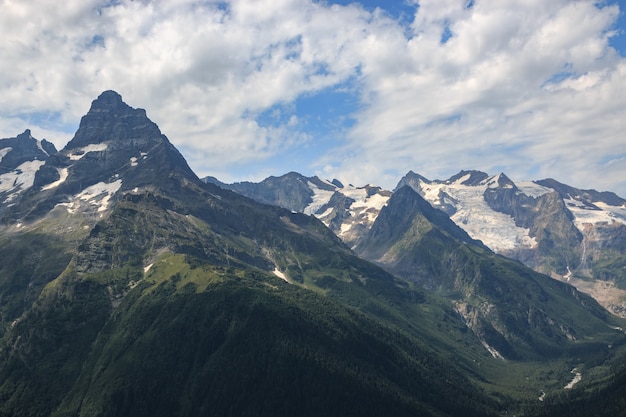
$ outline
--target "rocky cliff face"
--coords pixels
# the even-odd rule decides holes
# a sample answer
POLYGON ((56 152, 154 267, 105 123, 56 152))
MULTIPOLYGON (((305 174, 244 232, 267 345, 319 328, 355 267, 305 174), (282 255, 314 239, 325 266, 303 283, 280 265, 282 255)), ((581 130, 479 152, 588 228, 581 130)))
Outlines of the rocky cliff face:
POLYGON ((34 179, 18 202, 10 207, 3 205, 0 210, 6 221, 30 221, 56 209, 70 214, 78 210, 94 221, 104 216, 110 203, 120 197, 124 193, 151 187, 155 185, 166 186, 171 179, 197 178, 180 154, 160 131, 156 125, 147 118, 144 110, 132 108, 123 102, 119 94, 107 90, 94 100, 89 111, 81 120, 80 126, 72 140, 60 151, 40 161, 38 168, 33 174, 34 179))
POLYGON ((11 204, 16 201, 19 195, 34 184, 36 173, 50 156, 57 152, 53 144, 45 140, 38 140, 32 137, 30 130, 27 130, 14 138, 0 139, 0 212, 2 206, 11 204))
MULTIPOLYGON (((518 358, 525 355, 531 344, 539 343, 546 352, 558 350, 560 344, 580 338, 582 328, 561 316, 559 304, 573 295, 581 300, 578 306, 570 306, 572 312, 588 303, 593 303, 589 297, 579 293, 570 286, 557 282, 542 274, 536 273, 511 260, 495 254, 480 242, 473 239, 440 210, 434 208, 409 186, 405 185, 393 194, 356 250, 359 255, 378 263, 397 275, 413 282, 428 290, 450 299, 466 324, 495 358, 518 358)), ((592 314, 600 316, 608 314, 600 308, 595 308, 592 314)))

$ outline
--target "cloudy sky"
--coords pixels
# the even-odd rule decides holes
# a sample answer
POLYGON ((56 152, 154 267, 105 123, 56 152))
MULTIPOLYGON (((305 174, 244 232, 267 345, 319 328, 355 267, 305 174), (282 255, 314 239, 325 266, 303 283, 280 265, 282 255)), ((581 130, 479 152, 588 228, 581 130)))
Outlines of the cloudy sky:
POLYGON ((130 106, 142 108, 180 150, 199 176, 212 175, 226 182, 256 180, 293 171, 360 185, 371 183, 391 188, 410 169, 432 179, 445 179, 463 169, 477 169, 493 174, 503 172, 518 180, 552 177, 576 187, 612 190, 626 198, 626 3, 622 0, 363 0, 359 3, 346 0, 242 0, 220 1, 184 0, 67 0, 63 1, 0 0, 0 137, 13 137, 29 127, 36 138, 47 138, 61 148, 70 140, 91 103, 103 90, 115 89, 130 106))

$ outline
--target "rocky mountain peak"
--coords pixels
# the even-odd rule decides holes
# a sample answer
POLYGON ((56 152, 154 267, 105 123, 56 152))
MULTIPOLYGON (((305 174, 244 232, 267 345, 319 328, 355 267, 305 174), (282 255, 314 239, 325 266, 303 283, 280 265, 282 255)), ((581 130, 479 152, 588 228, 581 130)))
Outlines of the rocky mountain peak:
POLYGON ((38 156, 42 151, 49 155, 56 154, 57 150, 54 144, 50 142, 45 139, 39 140, 32 136, 32 133, 30 129, 26 129, 23 133, 17 135, 13 144, 14 149, 27 149, 29 150, 38 156))
POLYGON ((124 103, 120 94, 112 90, 107 90, 102 93, 92 102, 91 111, 109 111, 112 109, 121 109, 130 107, 124 103))
POLYGON ((399 181, 394 190, 395 191, 400 190, 403 186, 407 185, 414 189, 415 191, 420 192, 421 186, 420 188, 420 183, 424 183, 429 184, 431 181, 421 175, 416 173, 411 170, 399 181))
POLYGON ((18 135, 17 135, 16 139, 20 140, 31 139, 32 139, 31 131, 30 129, 26 129, 24 132, 18 135))
POLYGON ((579 189, 561 183, 551 178, 540 180, 535 182, 538 184, 557 191, 561 197, 566 200, 576 200, 586 205, 591 208, 597 208, 593 203, 601 202, 613 206, 623 206, 626 204, 626 200, 620 197, 614 193, 605 191, 601 192, 591 189, 579 189))
POLYGON ((128 142, 133 143, 139 139, 141 140, 159 138, 164 138, 156 124, 149 120, 144 109, 134 109, 122 101, 122 97, 114 91, 105 91, 93 102, 89 111, 81 120, 79 127, 73 139, 67 144, 66 149, 80 148, 92 144, 98 144, 106 142, 128 142))
POLYGON ((44 148, 44 143, 39 141, 33 137, 30 130, 27 128, 24 132, 13 138, 0 139, 0 173, 2 173, 16 169, 23 164, 32 161, 43 161, 51 154, 56 152, 54 145, 46 141, 44 148))
POLYGON ((113 91, 105 91, 93 102, 89 111, 81 120, 80 126, 72 140, 59 153, 50 142, 39 142, 30 136, 30 131, 26 131, 17 138, 0 141, 0 148, 6 149, 0 162, 0 174, 4 171, 8 172, 6 178, 0 178, 0 184, 20 183, 20 188, 3 186, 0 190, 6 189, 4 201, 11 203, 9 218, 34 220, 54 211, 64 210, 70 215, 78 211, 84 215, 88 212, 91 220, 96 221, 104 217, 111 206, 127 192, 139 192, 146 188, 171 191, 180 188, 180 183, 200 182, 182 156, 155 124, 147 116, 145 110, 133 108, 123 102, 121 96, 113 91), (25 164, 18 169, 17 164, 25 164))
POLYGON ((340 181, 337 179, 333 179, 331 182, 331 184, 335 185, 338 188, 344 188, 344 184, 340 181))
POLYGON ((490 177, 486 172, 474 170, 466 171, 468 170, 462 170, 457 174, 453 176, 446 181, 448 183, 454 183, 458 181, 463 185, 472 186, 478 185, 490 177))

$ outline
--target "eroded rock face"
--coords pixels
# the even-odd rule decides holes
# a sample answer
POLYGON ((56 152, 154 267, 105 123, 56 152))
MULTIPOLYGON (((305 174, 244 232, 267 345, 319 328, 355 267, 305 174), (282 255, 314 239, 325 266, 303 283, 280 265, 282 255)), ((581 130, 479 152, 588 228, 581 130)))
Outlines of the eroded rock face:
POLYGON ((40 168, 49 158, 54 156, 56 152, 54 145, 44 140, 40 141, 32 137, 30 130, 26 130, 25 132, 13 138, 0 139, 0 217, 4 208, 16 204, 22 194, 34 185, 36 181, 36 174, 40 168))
POLYGON ((40 141, 31 136, 31 131, 27 129, 22 133, 13 138, 0 139, 0 174, 14 170, 24 163, 36 160, 45 161, 48 157, 56 152, 54 145, 46 140, 40 141))
POLYGON ((33 172, 32 189, 12 201, 12 206, 5 211, 8 220, 24 219, 31 220, 44 216, 56 208, 64 208, 71 215, 82 205, 83 212, 92 210, 90 217, 94 222, 105 215, 109 203, 118 199, 125 193, 153 186, 166 186, 172 178, 198 180, 180 153, 171 144, 155 123, 148 119, 144 110, 132 108, 122 101, 121 95, 113 91, 106 91, 93 101, 90 110, 82 119, 76 134, 62 150, 52 155, 47 154, 43 145, 37 146, 35 140, 26 138, 28 131, 16 139, 28 144, 28 150, 40 152, 34 156, 45 156, 33 172))

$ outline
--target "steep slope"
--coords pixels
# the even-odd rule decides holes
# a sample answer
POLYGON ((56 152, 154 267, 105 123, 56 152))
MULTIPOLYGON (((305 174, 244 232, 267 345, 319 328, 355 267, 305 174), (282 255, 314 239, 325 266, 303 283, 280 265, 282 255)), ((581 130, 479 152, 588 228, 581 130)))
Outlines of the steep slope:
POLYGON ((626 292, 614 287, 624 288, 623 269, 626 264, 623 253, 626 224, 626 208, 624 200, 612 193, 576 189, 551 180, 515 183, 503 174, 492 176, 476 171, 463 171, 445 181, 431 181, 410 171, 397 186, 409 185, 433 205, 449 214, 454 221, 474 238, 480 240, 499 254, 522 261, 527 266, 561 280, 566 281, 591 294, 614 313, 622 315, 626 307, 626 292))
MULTIPOLYGON (((395 191, 406 185, 414 189, 432 205, 450 216, 452 220, 473 238, 480 241, 497 253, 522 262, 533 269, 574 285, 579 289, 591 295, 614 314, 626 317, 626 283, 624 279, 626 236, 626 208, 624 200, 612 193, 576 189, 549 179, 535 182, 515 182, 502 173, 494 176, 478 171, 462 171, 446 180, 430 180, 411 171, 400 180, 395 191)), ((235 191, 261 202, 315 215, 340 237, 350 248, 357 249, 392 193, 370 185, 363 187, 344 186, 337 181, 322 181, 316 177, 308 178, 296 173, 290 173, 280 177, 271 177, 259 183, 246 183, 224 184, 213 178, 205 180, 235 191)))
POLYGON ((36 173, 33 186, 26 191, 19 202, 6 209, 3 217, 5 222, 35 219, 48 214, 54 208, 62 209, 70 213, 74 210, 91 214, 92 219, 101 218, 109 203, 122 193, 154 186, 167 187, 169 178, 196 178, 183 157, 169 142, 154 123, 147 118, 144 110, 132 108, 123 102, 120 95, 112 91, 105 91, 93 102, 89 111, 81 120, 81 124, 74 137, 61 151, 51 156, 36 173))
POLYGON ((571 287, 534 272, 518 263, 494 254, 483 245, 474 241, 443 212, 434 208, 409 186, 404 186, 393 195, 358 248, 357 253, 384 266, 392 272, 448 297, 452 300, 459 314, 465 318, 467 324, 495 357, 514 359, 542 356, 558 356, 569 350, 598 348, 595 342, 588 343, 607 331, 613 322, 608 313, 590 298, 571 287))
POLYGON ((140 109, 129 108, 116 93, 108 91, 94 101, 74 137, 63 150, 49 157, 38 171, 32 186, 19 195, 13 205, 3 207, 0 246, 2 265, 1 293, 2 337, 0 344, 0 413, 13 416, 90 415, 330 415, 494 415, 499 403, 476 386, 477 364, 491 360, 449 306, 359 258, 316 218, 254 201, 197 179, 176 149, 140 109), (458 359, 451 367, 446 358, 451 353, 458 359), (437 317, 447 318, 440 326, 433 326, 437 317))
POLYGON ((292 172, 279 177, 269 177, 259 183, 246 182, 226 184, 212 177, 205 177, 204 181, 218 185, 223 188, 231 190, 265 204, 276 205, 294 211, 314 215, 334 232, 350 247, 354 247, 362 236, 371 226, 381 208, 387 201, 391 193, 379 187, 368 185, 363 187, 345 186, 337 180, 329 181, 322 180, 317 177, 305 177, 300 174, 292 172))
POLYGON ((54 155, 56 150, 53 144, 45 140, 40 141, 32 137, 30 130, 27 130, 14 138, 10 138, 0 139, 0 209, 16 200, 21 193, 33 185, 35 178, 35 174, 39 168, 43 165, 50 155, 54 155))
MULTIPOLYGON (((530 259, 530 253, 538 253, 550 259, 548 248, 567 253, 571 252, 570 246, 575 245, 582 239, 572 223, 572 217, 558 197, 547 188, 527 183, 519 187, 503 174, 493 176, 477 171, 463 171, 445 181, 430 181, 410 171, 397 186, 408 185, 430 202, 434 207, 439 208, 448 213, 454 222, 464 229, 473 237, 480 240, 496 252, 511 256, 514 252, 527 257, 525 261, 535 267, 542 263, 530 259), (543 250, 536 251, 538 245, 542 245, 543 250), (569 250, 563 249, 564 240, 569 250)), ((569 258, 563 259, 559 258, 557 266, 565 274, 569 258)), ((572 261, 578 256, 570 255, 572 261)))
POLYGON ((626 279, 623 272, 626 267, 626 200, 610 192, 598 192, 594 190, 582 190, 562 184, 552 179, 548 179, 536 182, 543 186, 553 189, 562 199, 572 215, 574 223, 582 235, 580 259, 571 266, 568 277, 587 277, 612 282, 622 289, 626 289, 626 279))

